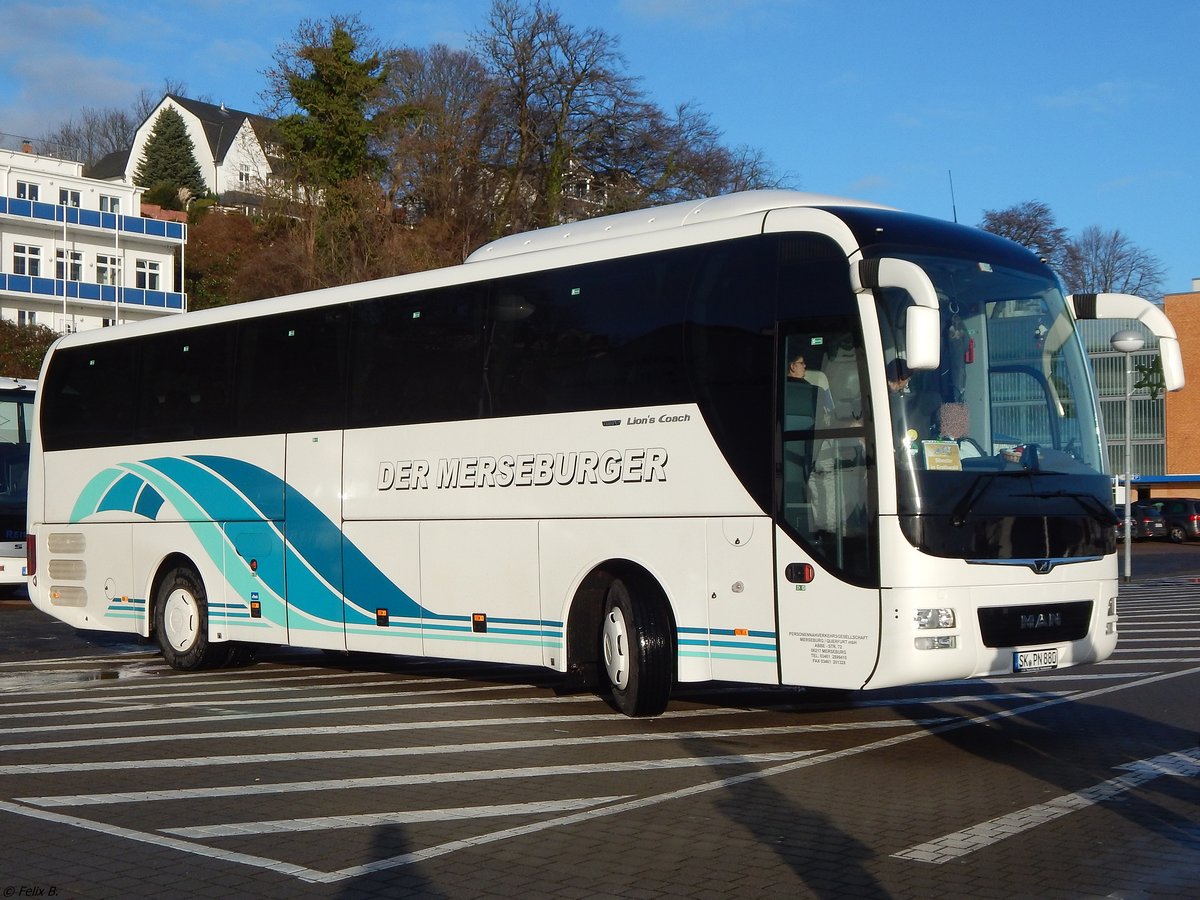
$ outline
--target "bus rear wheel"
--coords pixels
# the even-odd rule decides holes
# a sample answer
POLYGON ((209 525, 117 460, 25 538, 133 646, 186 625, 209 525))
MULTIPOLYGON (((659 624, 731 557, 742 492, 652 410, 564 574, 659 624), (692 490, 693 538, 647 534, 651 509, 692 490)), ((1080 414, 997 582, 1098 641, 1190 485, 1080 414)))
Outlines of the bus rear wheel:
POLYGON ((206 594, 200 576, 189 566, 183 565, 169 570, 159 583, 154 606, 155 633, 165 661, 173 668, 183 670, 194 670, 221 666, 228 661, 231 649, 228 643, 211 644, 208 639, 208 611, 206 594))
POLYGON ((615 702, 620 711, 631 717, 655 716, 664 712, 669 698, 673 679, 672 648, 667 618, 660 602, 650 596, 634 598, 626 582, 618 577, 612 581, 607 591, 601 628, 601 656, 615 702))

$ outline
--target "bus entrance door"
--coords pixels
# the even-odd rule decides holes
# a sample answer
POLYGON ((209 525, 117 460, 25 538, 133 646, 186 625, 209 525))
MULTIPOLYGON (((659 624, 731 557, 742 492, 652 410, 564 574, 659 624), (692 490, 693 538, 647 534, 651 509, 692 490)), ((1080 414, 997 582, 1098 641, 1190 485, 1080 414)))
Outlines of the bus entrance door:
POLYGON ((777 570, 781 675, 783 684, 803 686, 854 689, 862 687, 874 670, 879 648, 880 593, 878 588, 857 586, 832 575, 783 535, 779 535, 777 570))

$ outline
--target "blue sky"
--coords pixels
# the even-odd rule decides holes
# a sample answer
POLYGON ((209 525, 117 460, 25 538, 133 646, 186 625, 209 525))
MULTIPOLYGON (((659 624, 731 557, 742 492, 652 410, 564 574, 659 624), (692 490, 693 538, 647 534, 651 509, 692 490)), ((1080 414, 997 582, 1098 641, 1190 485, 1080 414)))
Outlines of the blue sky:
MULTIPOLYGON (((1187 291, 1200 270, 1200 87, 1195 63, 1200 39, 1200 4, 1185 0, 1005 0, 1001 4, 960 0, 559 0, 556 7, 576 26, 598 26, 617 36, 631 73, 662 107, 694 100, 724 132, 727 144, 759 147, 795 188, 876 201, 925 214, 977 225, 983 212, 1035 199, 1046 202, 1073 235, 1089 225, 1118 230, 1162 260, 1167 270, 1166 293, 1187 291)), ((156 3, 143 0, 7 0, 0 69, 0 132, 34 137, 85 107, 128 106, 142 87, 157 94, 166 79, 185 82, 189 95, 256 112, 272 54, 304 19, 356 12, 384 43, 462 47, 485 20, 490 0, 325 0, 179 0, 156 3)))

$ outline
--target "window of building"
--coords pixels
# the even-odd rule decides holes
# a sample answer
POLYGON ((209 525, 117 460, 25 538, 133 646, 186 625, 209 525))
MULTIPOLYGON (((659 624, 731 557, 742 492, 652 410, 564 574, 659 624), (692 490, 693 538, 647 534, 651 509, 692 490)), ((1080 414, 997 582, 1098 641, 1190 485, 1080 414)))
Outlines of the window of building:
POLYGON ((17 323, 21 326, 32 326, 37 324, 35 311, 18 310, 17 315, 17 323))
POLYGON ((121 258, 117 256, 97 255, 96 268, 96 282, 102 285, 119 286, 121 282, 121 258))
POLYGON ((60 280, 82 281, 83 252, 79 251, 58 249, 56 253, 56 278, 60 280))
POLYGON ((80 206, 80 192, 76 190, 72 190, 61 188, 59 191, 59 205, 71 206, 77 208, 80 206))
POLYGON ((21 181, 17 181, 17 198, 33 201, 39 201, 39 186, 35 183, 21 181))
POLYGON ((149 290, 159 290, 160 276, 160 262, 138 258, 136 262, 135 283, 137 288, 149 290))
POLYGON ((120 198, 115 196, 101 195, 99 199, 101 211, 116 214, 120 214, 120 198))
POLYGON ((14 244, 13 267, 14 274, 36 277, 40 276, 41 247, 24 244, 14 244))
POLYGON ((251 173, 250 166, 243 162, 239 167, 238 176, 239 184, 244 187, 248 185, 251 180, 251 173))

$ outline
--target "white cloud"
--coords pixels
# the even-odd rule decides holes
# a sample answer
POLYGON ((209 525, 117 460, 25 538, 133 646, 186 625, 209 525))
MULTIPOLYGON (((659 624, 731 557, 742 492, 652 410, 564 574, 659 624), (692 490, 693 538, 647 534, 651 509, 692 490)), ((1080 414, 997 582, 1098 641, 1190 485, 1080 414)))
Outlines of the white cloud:
POLYGON ((1068 89, 1052 95, 1043 95, 1037 98, 1040 105, 1052 109, 1080 109, 1099 114, 1106 114, 1124 110, 1133 104, 1137 95, 1146 87, 1127 80, 1116 80, 1103 82, 1085 87, 1068 89))
POLYGON ((782 8, 795 7, 795 0, 727 0, 717 3, 706 0, 620 0, 620 7, 626 14, 636 19, 673 20, 691 28, 708 29, 750 16, 755 16, 782 8))
POLYGON ((851 196, 869 196, 876 195, 890 189, 893 181, 882 175, 865 175, 852 182, 849 186, 851 196))

